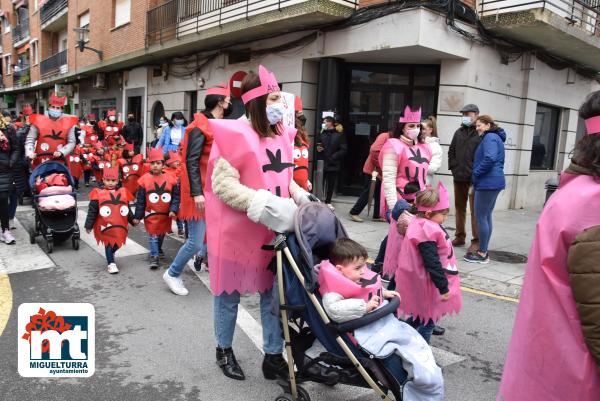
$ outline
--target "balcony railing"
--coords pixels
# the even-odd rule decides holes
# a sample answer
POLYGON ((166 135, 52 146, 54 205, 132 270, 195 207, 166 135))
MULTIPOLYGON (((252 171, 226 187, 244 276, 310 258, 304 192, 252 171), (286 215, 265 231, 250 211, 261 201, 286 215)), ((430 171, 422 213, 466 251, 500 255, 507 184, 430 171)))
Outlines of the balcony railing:
POLYGON ((40 66, 40 70, 42 77, 46 77, 52 75, 62 73, 61 68, 62 66, 66 66, 68 64, 67 53, 67 49, 64 50, 46 59, 41 61, 40 66))
POLYGON ((59 14, 68 6, 68 0, 50 0, 42 6, 40 14, 40 20, 42 25, 49 21, 54 17, 59 14))
POLYGON ((571 24, 587 31, 592 35, 596 35, 600 33, 600 0, 482 0, 480 4, 480 13, 482 17, 490 17, 497 16, 501 14, 537 9, 548 10, 562 17, 571 24))
MULTIPOLYGON (((147 13, 147 45, 159 43, 215 27, 237 20, 246 19, 272 11, 280 11, 287 7, 304 3, 308 0, 171 0, 164 4, 151 9, 147 13)), ((358 0, 330 0, 331 3, 337 3, 355 9, 358 4, 358 0)))
POLYGON ((11 29, 12 35, 13 44, 16 44, 20 42, 29 37, 29 20, 27 19, 22 19, 21 24, 16 25, 16 26, 11 29))
POLYGON ((30 71, 29 67, 25 67, 27 68, 22 68, 18 71, 14 71, 13 74, 13 86, 16 87, 20 87, 28 85, 30 82, 30 71))

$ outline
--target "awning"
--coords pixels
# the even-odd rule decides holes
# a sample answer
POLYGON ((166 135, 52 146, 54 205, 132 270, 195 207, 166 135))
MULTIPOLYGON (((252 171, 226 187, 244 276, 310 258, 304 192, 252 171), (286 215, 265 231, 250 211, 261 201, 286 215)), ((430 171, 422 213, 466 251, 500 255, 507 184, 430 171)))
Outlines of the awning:
POLYGON ((11 11, 0 10, 0 17, 2 17, 9 18, 10 12, 11 11))
POLYGON ((20 7, 25 6, 27 2, 26 0, 13 0, 14 8, 17 9, 20 7))
POLYGON ((44 6, 49 0, 38 0, 38 7, 40 8, 44 6))
POLYGON ((31 44, 27 43, 25 45, 18 48, 17 50, 17 54, 22 54, 29 50, 31 44))

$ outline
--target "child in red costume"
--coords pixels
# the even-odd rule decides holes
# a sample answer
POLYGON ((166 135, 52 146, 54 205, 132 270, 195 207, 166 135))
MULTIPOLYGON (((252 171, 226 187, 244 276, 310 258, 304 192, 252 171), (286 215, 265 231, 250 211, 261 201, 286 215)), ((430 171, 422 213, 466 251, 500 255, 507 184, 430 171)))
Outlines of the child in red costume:
POLYGON ((108 154, 106 153, 104 148, 100 142, 99 142, 94 145, 95 149, 95 154, 92 158, 92 165, 93 173, 98 186, 103 181, 103 169, 112 167, 111 165, 108 154))
POLYGON ((112 168, 107 168, 103 170, 103 180, 104 188, 94 188, 90 194, 90 201, 85 226, 86 231, 90 233, 93 229, 95 237, 98 243, 102 242, 105 246, 105 252, 108 266, 107 271, 112 274, 118 273, 118 269, 114 259, 114 255, 119 248, 125 244, 128 232, 128 222, 135 226, 133 215, 129 207, 129 203, 134 197, 124 188, 117 188, 119 181, 119 171, 117 167, 112 168))
MULTIPOLYGON (((177 152, 169 151, 169 158, 166 162, 166 167, 162 170, 166 173, 170 174, 175 177, 178 181, 182 171, 181 160, 181 155, 177 152)), ((185 238, 184 223, 182 220, 177 219, 176 221, 178 232, 178 236, 181 238, 185 238)))
POLYGON ((123 185, 131 193, 135 196, 136 193, 139 186, 138 181, 142 174, 143 162, 143 156, 140 154, 134 155, 134 148, 132 144, 127 143, 122 152, 122 157, 118 161, 121 173, 123 185))
POLYGON ((144 218, 145 228, 149 235, 150 255, 150 268, 155 269, 159 267, 159 257, 162 253, 162 246, 165 234, 171 232, 172 220, 176 217, 179 207, 179 187, 176 179, 173 175, 163 172, 164 162, 164 157, 161 149, 150 148, 147 154, 147 160, 150 164, 150 172, 144 175, 138 180, 139 186, 137 194, 134 223, 138 224, 140 220, 144 218))
POLYGON ((70 155, 66 156, 67 161, 67 165, 75 183, 75 189, 79 189, 79 181, 83 176, 83 163, 81 153, 82 155, 82 149, 77 145, 74 150, 70 155))
POLYGON ((82 146, 81 156, 85 186, 89 187, 90 178, 91 178, 93 170, 92 168, 92 164, 94 156, 94 149, 92 143, 84 143, 82 146))

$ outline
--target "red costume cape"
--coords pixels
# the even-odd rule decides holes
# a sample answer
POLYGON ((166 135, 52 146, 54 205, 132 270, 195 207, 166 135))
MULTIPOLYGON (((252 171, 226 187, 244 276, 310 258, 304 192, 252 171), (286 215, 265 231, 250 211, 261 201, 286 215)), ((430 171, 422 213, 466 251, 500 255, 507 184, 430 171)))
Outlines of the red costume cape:
POLYGON ((128 232, 128 220, 129 208, 128 204, 134 197, 124 188, 113 190, 94 188, 90 194, 90 200, 98 200, 99 213, 93 227, 95 237, 98 243, 102 242, 105 245, 117 246, 120 247, 125 244, 128 232))
POLYGON ((173 187, 177 184, 177 181, 172 175, 165 173, 158 175, 147 173, 142 176, 138 181, 139 186, 145 189, 146 193, 146 203, 144 219, 145 228, 148 233, 152 235, 162 235, 171 232, 172 218, 168 216, 171 203, 173 187))
POLYGON ((122 179, 122 184, 130 193, 135 194, 139 186, 138 181, 142 174, 142 170, 143 156, 139 154, 130 159, 125 159, 121 158, 117 160, 120 168, 122 179))

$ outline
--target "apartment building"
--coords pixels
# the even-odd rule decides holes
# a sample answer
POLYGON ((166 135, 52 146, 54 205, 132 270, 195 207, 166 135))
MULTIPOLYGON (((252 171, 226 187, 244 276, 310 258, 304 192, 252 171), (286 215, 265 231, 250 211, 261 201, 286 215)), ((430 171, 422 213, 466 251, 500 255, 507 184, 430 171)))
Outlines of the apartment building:
MULTIPOLYGON (((182 110, 189 119, 196 110, 202 109, 204 92, 209 86, 224 81, 235 87, 243 73, 263 63, 275 72, 284 91, 302 95, 310 132, 316 131, 322 111, 335 110, 341 115, 350 146, 338 192, 353 195, 360 186, 361 168, 371 141, 379 133, 392 127, 406 104, 422 107, 424 115, 437 115, 441 143, 446 151, 460 120, 458 111, 464 103, 477 103, 483 113, 492 114, 508 132, 506 159, 507 188, 497 201, 500 208, 538 207, 544 202, 544 182, 565 168, 576 140, 585 131, 577 116, 578 107, 589 92, 599 89, 600 53, 599 0, 474 0, 441 2, 425 1, 404 2, 373 0, 79 0, 21 1, 0 0, 4 106, 10 109, 27 102, 43 111, 46 94, 57 84, 72 92, 71 111, 82 116, 91 110, 101 115, 107 108, 116 107, 123 113, 133 109, 144 125, 148 142, 160 115, 182 110), (78 50, 78 27, 88 27, 84 45, 93 49, 78 50), (29 25, 29 38, 22 38, 26 19, 29 25)), ((450 185, 451 178, 445 163, 439 174, 450 185)), ((233 100, 238 114, 243 110, 240 99, 233 100)))

